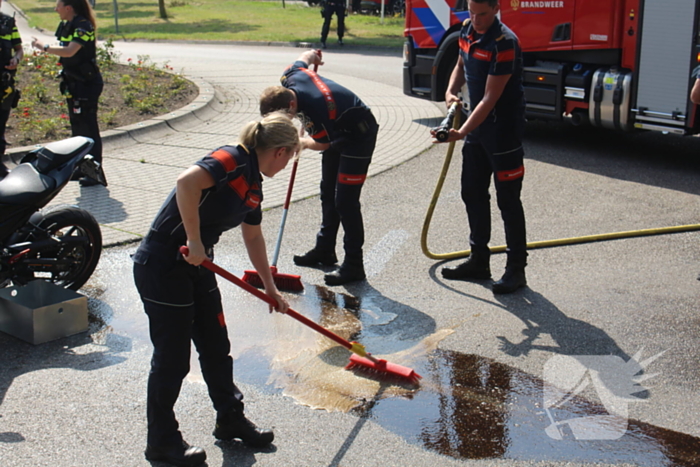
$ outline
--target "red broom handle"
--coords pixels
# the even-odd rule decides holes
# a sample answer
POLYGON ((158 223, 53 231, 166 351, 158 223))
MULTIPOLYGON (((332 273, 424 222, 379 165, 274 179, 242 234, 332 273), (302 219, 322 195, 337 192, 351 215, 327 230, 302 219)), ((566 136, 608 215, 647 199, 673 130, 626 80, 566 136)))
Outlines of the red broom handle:
MULTIPOLYGON (((201 265, 254 295, 275 308, 278 303, 272 298, 260 290, 245 282, 233 274, 208 260, 204 260, 201 265)), ((353 345, 348 341, 329 330, 321 326, 290 308, 288 308, 286 314, 325 336, 333 340, 339 344, 351 350, 353 345)), ((180 246, 180 253, 186 256, 190 253, 187 246, 180 246)))

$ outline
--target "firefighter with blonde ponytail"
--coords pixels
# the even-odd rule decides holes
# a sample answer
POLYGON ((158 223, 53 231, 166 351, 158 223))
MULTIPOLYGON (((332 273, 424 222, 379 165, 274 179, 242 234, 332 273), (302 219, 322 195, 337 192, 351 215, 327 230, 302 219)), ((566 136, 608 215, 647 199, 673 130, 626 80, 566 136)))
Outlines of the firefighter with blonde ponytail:
POLYGON ((238 439, 254 447, 265 447, 275 439, 272 431, 259 429, 243 415, 243 395, 234 383, 229 341, 221 300, 214 273, 198 266, 207 258, 213 258, 213 250, 222 233, 240 225, 247 252, 264 285, 265 292, 277 302, 276 310, 285 313, 289 305, 278 291, 272 278, 261 227, 263 198, 260 173, 271 178, 284 168, 300 149, 298 130, 286 113, 275 112, 242 127, 238 145, 226 145, 212 151, 179 176, 176 186, 158 213, 149 232, 134 255, 134 278, 148 318, 154 350, 148 383, 147 406, 148 432, 145 456, 152 461, 165 461, 175 465, 199 465, 207 459, 204 450, 184 443, 173 409, 183 380, 189 370, 191 340, 197 349, 202 372, 217 415, 213 435, 220 440, 238 439), (178 250, 183 244, 189 248, 189 256, 182 257, 178 250))

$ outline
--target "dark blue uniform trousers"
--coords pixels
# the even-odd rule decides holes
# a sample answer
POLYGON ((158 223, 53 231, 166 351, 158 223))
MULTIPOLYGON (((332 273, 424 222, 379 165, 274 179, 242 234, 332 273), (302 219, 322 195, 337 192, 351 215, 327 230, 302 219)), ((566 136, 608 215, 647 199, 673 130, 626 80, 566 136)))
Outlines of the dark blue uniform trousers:
POLYGON ((148 444, 155 446, 169 446, 181 443, 182 439, 173 409, 183 381, 189 371, 191 342, 194 342, 199 358, 202 373, 215 409, 219 413, 226 413, 232 410, 243 412, 243 395, 233 382, 233 361, 230 355, 230 344, 224 318, 220 294, 214 274, 205 268, 192 266, 183 261, 157 263, 152 256, 145 264, 134 263, 134 278, 149 319, 151 341, 154 348, 148 382, 147 409, 148 427, 148 444))
POLYGON ((332 16, 335 12, 338 21, 337 30, 338 39, 343 39, 345 27, 344 25, 345 15, 345 2, 338 1, 338 3, 334 3, 326 2, 323 12, 324 22, 322 27, 321 38, 322 43, 326 41, 329 33, 332 16))
POLYGON ((519 133, 522 129, 516 124, 516 131, 502 132, 495 132, 479 137, 468 136, 463 147, 463 163, 461 179, 461 195, 465 204, 470 228, 470 245, 474 253, 488 253, 488 245, 491 235, 491 216, 489 186, 492 175, 495 183, 497 202, 504 224, 507 248, 507 266, 524 267, 526 264, 526 233, 524 212, 520 197, 524 170, 523 165, 524 153, 519 133), (494 139, 496 134, 500 135, 498 139, 494 139))
POLYGON ((346 257, 361 259, 364 240, 364 230, 360 199, 362 189, 375 147, 378 128, 373 118, 368 120, 371 125, 368 134, 362 139, 349 140, 337 148, 332 147, 322 153, 322 178, 320 184, 322 211, 322 226, 317 236, 316 249, 324 251, 334 251, 339 227, 342 223, 344 234, 343 243, 346 257))
POLYGON ((67 97, 67 104, 70 123, 72 132, 72 136, 82 136, 94 139, 94 145, 90 153, 94 157, 97 162, 102 162, 102 142, 99 128, 97 112, 98 112, 98 102, 104 86, 102 77, 98 74, 93 80, 84 82, 72 80, 68 80, 66 85, 71 97, 67 97))

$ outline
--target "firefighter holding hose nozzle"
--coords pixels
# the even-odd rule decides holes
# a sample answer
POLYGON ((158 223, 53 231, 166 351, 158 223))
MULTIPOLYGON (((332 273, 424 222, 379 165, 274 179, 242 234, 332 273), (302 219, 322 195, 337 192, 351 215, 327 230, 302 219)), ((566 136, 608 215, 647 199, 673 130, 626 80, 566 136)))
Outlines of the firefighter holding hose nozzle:
POLYGON ((460 33, 458 61, 451 75, 446 95, 447 106, 459 101, 458 94, 465 83, 468 87, 471 113, 460 129, 450 129, 447 135, 438 135, 437 127, 430 131, 436 142, 452 142, 464 139, 461 184, 461 195, 466 207, 470 231, 471 254, 467 261, 454 268, 443 268, 443 278, 454 280, 486 280, 491 278, 489 244, 491 231, 489 183, 493 175, 498 205, 504 222, 507 248, 506 270, 501 279, 493 283, 493 292, 497 294, 511 293, 526 286, 525 268, 527 259, 525 219, 520 197, 524 172, 522 139, 525 121, 525 105, 522 81, 522 54, 517 36, 497 18, 499 7, 499 0, 468 0, 470 18, 464 22, 460 33))

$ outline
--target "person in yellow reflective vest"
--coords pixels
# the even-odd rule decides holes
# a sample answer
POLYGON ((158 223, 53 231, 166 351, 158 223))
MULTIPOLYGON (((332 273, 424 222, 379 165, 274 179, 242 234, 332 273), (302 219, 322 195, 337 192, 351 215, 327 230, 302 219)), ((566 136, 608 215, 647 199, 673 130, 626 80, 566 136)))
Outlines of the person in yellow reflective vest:
MULTIPOLYGON (((97 117, 98 101, 104 85, 96 60, 96 22, 94 12, 87 0, 57 0, 55 9, 61 20, 55 35, 59 42, 58 47, 46 44, 36 38, 32 39, 32 46, 49 54, 57 55, 62 66, 62 81, 60 85, 61 93, 66 97, 72 133, 73 136, 84 136, 94 139, 94 144, 91 153, 97 162, 102 163, 102 145, 97 117)), ((99 182, 83 175, 80 180, 81 186, 93 186, 99 182)))

